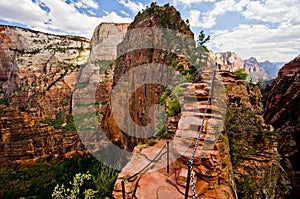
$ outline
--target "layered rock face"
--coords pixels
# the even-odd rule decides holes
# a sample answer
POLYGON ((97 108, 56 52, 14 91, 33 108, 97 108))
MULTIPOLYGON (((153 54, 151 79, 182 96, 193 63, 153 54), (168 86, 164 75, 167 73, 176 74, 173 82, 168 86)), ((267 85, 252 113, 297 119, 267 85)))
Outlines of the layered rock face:
POLYGON ((244 67, 245 71, 249 73, 254 72, 264 72, 264 69, 261 67, 256 59, 257 58, 252 57, 251 58, 244 60, 244 67))
POLYGON ((89 52, 90 45, 89 40, 81 37, 71 36, 58 36, 16 27, 4 26, 0 26, 1 47, 0 58, 1 114, 1 158, 1 162, 33 162, 37 158, 51 155, 56 156, 61 156, 71 153, 77 153, 78 150, 83 150, 77 134, 72 124, 71 113, 71 100, 79 67, 86 63, 89 52), (64 130, 57 129, 62 127, 64 130), (61 118, 57 118, 60 114, 61 118))
POLYGON ((0 154, 1 156, 0 163, 15 163, 32 164, 41 158, 45 158, 51 156, 57 157, 59 156, 68 158, 77 153, 83 155, 87 153, 84 149, 84 147, 78 137, 76 131, 69 131, 57 130, 53 127, 46 124, 37 123, 31 116, 24 112, 21 112, 15 109, 5 108, 1 107, 0 126, 1 131, 0 144, 0 154))
POLYGON ((279 136, 279 151, 283 158, 282 163, 283 166, 286 170, 293 184, 292 198, 300 198, 300 174, 299 176, 300 169, 299 160, 300 156, 299 151, 300 139, 299 141, 300 129, 300 108, 299 104, 300 100, 300 55, 293 60, 285 65, 279 70, 277 79, 264 90, 265 98, 265 112, 264 116, 267 122, 273 125, 278 132, 279 136))
POLYGON ((1 50, 0 61, 2 90, 4 91, 4 98, 8 98, 8 102, 9 106, 29 113, 37 117, 52 117, 60 111, 66 111, 70 109, 70 101, 76 78, 78 68, 87 61, 89 53, 89 40, 80 37, 70 36, 59 36, 37 32, 15 27, 1 26, 1 50))
MULTIPOLYGON (((232 71, 232 72, 237 70, 240 69, 244 69, 244 63, 243 61, 236 53, 232 52, 227 52, 223 53, 216 53, 216 60, 219 65, 223 67, 221 68, 224 70, 232 71)), ((221 69, 220 67, 219 69, 221 69)))
MULTIPOLYGON (((155 77, 160 76, 162 71, 153 69, 159 64, 164 64, 170 66, 173 60, 178 59, 184 60, 186 58, 180 58, 174 53, 176 45, 173 49, 170 49, 172 45, 168 37, 167 32, 163 31, 159 33, 158 29, 167 28, 173 30, 177 30, 191 40, 194 35, 182 19, 174 7, 160 7, 153 4, 150 8, 139 14, 129 26, 123 42, 120 43, 117 48, 117 57, 113 80, 113 86, 126 84, 125 73, 130 74, 130 70, 137 68, 143 65, 144 67, 143 71, 137 72, 126 78, 131 82, 117 93, 120 99, 125 99, 130 95, 129 103, 126 107, 126 102, 117 107, 118 113, 121 117, 115 117, 112 112, 112 105, 110 101, 103 117, 102 127, 110 139, 121 147, 131 151, 139 141, 143 142, 154 135, 147 135, 140 132, 134 125, 130 126, 128 123, 131 118, 138 126, 146 126, 150 124, 150 129, 155 129, 155 122, 151 122, 150 114, 152 105, 159 104, 159 99, 165 88, 155 83, 155 77), (166 43, 156 50, 155 46, 162 41, 164 37, 166 43), (120 125, 124 124, 130 133, 122 131, 120 125), (153 70, 153 74, 149 74, 145 73, 141 76, 137 73, 153 70), (139 86, 141 80, 150 82, 148 84, 139 86), (129 92, 130 88, 135 88, 134 93, 129 92), (163 37, 161 34, 165 34, 163 37), (169 53, 167 50, 169 47, 169 53)), ((190 66, 183 64, 183 69, 190 66)), ((193 43, 192 46, 196 45, 192 39, 193 43)), ((163 78, 168 79, 168 77, 163 78)))
MULTIPOLYGON (((105 71, 108 73, 98 78, 97 91, 95 94, 95 101, 99 103, 97 107, 97 112, 104 112, 106 101, 109 101, 109 94, 111 89, 113 77, 113 62, 116 57, 116 47, 123 38, 129 24, 102 23, 96 28, 91 42, 85 38, 74 36, 61 36, 44 33, 16 27, 4 26, 0 26, 1 45, 0 60, 0 66, 1 76, 0 89, 1 119, 2 123, 1 134, 1 156, 3 157, 0 162, 33 162, 40 157, 45 157, 50 155, 57 156, 68 156, 67 154, 86 152, 83 148, 76 131, 73 120, 72 113, 72 99, 78 76, 83 72, 80 68, 88 63, 92 63, 100 70, 103 64, 97 60, 106 60, 110 67, 105 71), (14 117, 12 113, 13 111, 19 117, 14 117), (39 140, 36 138, 40 136, 39 140)), ((82 85, 77 85, 77 87, 82 87, 82 85)))
POLYGON ((116 60, 117 56, 117 46, 124 38, 128 28, 129 24, 125 23, 101 23, 95 28, 91 42, 91 50, 90 59, 93 60, 116 60))

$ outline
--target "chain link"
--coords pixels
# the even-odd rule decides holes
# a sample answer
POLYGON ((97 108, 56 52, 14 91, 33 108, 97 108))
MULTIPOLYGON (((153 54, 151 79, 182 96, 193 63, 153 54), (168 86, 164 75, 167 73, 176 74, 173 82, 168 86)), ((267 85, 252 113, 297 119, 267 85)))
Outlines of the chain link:
POLYGON ((207 112, 209 104, 210 105, 211 105, 211 101, 213 88, 216 72, 216 64, 215 64, 212 76, 211 87, 209 93, 209 95, 206 106, 202 121, 198 134, 194 148, 190 159, 188 162, 188 167, 192 184, 192 195, 193 199, 196 199, 196 192, 194 176, 193 171, 193 161, 195 157, 196 152, 199 145, 199 141, 202 133, 205 122, 207 112))
MULTIPOLYGON (((195 188, 194 175, 191 170, 191 174, 192 188, 192 193, 193 199, 196 199, 196 192, 195 188)), ((192 170, 192 165, 191 168, 192 170)))

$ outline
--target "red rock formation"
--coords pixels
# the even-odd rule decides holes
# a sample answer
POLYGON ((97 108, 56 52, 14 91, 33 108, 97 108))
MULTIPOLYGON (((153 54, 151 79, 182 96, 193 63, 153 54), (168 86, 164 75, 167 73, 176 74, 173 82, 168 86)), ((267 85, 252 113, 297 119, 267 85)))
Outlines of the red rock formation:
POLYGON ((293 187, 292 197, 296 198, 300 198, 300 174, 299 176, 300 168, 299 161, 300 155, 298 149, 300 145, 299 134, 300 136, 300 108, 299 104, 300 100, 300 54, 297 58, 286 64, 279 70, 277 79, 264 90, 265 98, 265 112, 264 116, 267 122, 273 125, 278 132, 280 138, 279 141, 279 152, 283 157, 282 164, 292 181, 293 187))
POLYGON ((84 149, 84 147, 81 143, 76 132, 72 131, 67 131, 57 130, 46 124, 42 124, 26 113, 13 109, 8 108, 1 106, 0 127, 1 132, 0 143, 0 157, 1 155, 0 163, 17 163, 30 164, 34 163, 41 158, 45 158, 49 156, 63 156, 68 158, 77 153, 83 155, 87 153, 84 149))
POLYGON ((244 63, 243 61, 236 53, 232 52, 228 52, 224 53, 217 53, 216 56, 217 63, 221 65, 223 67, 218 69, 227 70, 233 72, 239 69, 244 69, 244 63))
POLYGON ((61 36, 53 35, 21 28, 6 26, 0 26, 1 44, 0 65, 2 90, 4 91, 4 98, 8 99, 9 106, 26 112, 37 117, 52 117, 60 111, 66 111, 70 110, 70 101, 76 78, 78 68, 87 61, 87 57, 89 53, 89 40, 80 37, 70 36, 61 36))
POLYGON ((254 82, 260 81, 268 78, 268 75, 270 75, 270 77, 273 77, 273 74, 267 74, 262 65, 266 67, 271 67, 273 66, 275 68, 272 70, 276 70, 274 65, 271 66, 267 66, 267 63, 272 63, 268 62, 259 63, 254 57, 244 60, 242 60, 236 53, 232 52, 226 52, 224 53, 216 53, 216 61, 219 66, 219 69, 223 70, 227 70, 233 72, 239 69, 244 69, 248 74, 248 79, 254 82))
MULTIPOLYGON (((142 46, 148 43, 153 44, 154 47, 161 42, 163 37, 160 35, 156 35, 156 28, 176 30, 193 40, 193 34, 185 23, 181 18, 179 14, 173 6, 167 8, 156 6, 152 6, 151 8, 147 9, 142 13, 136 16, 135 20, 129 25, 127 34, 125 36, 124 41, 119 44, 117 50, 117 56, 116 65, 114 71, 113 86, 116 86, 117 84, 127 72, 136 67, 144 64, 148 64, 146 68, 151 69, 150 63, 171 65, 173 59, 178 59, 173 49, 167 52, 167 49, 172 47, 171 42, 166 39, 169 46, 164 49, 157 49, 148 47, 142 48, 142 46), (135 47, 139 47, 137 50, 130 50, 135 48, 135 47)), ((127 107, 118 107, 118 115, 123 115, 118 119, 119 124, 126 124, 128 118, 132 118, 136 123, 136 124, 144 126, 148 124, 150 107, 155 104, 159 104, 159 99, 164 89, 162 86, 151 84, 139 88, 133 93, 129 93, 125 90, 120 91, 119 96, 121 98, 125 98, 128 94, 132 96, 130 100, 130 115, 126 115, 127 111, 127 107)), ((121 146, 131 151, 138 142, 148 140, 145 138, 136 138, 121 131, 120 127, 117 125, 111 110, 111 103, 109 103, 103 119, 102 127, 107 133, 109 138, 115 142, 120 143, 121 146)), ((134 132, 137 131, 132 125, 130 135, 141 135, 141 132, 134 132)), ((132 86, 138 85, 135 79, 130 79, 133 81, 132 86)), ((154 77, 158 75, 160 71, 159 70, 151 77, 154 77)), ((163 31, 162 34, 166 34, 168 33, 163 31)))
MULTIPOLYGON (((227 110, 235 120, 241 120, 236 123, 227 123, 222 134, 217 138, 218 127, 222 129, 220 114, 222 114, 220 91, 217 99, 213 100, 213 104, 209 109, 216 110, 209 113, 196 153, 193 168, 195 188, 197 198, 248 198, 253 196, 258 198, 262 196, 272 198, 285 196, 285 186, 278 190, 280 180, 284 184, 286 179, 281 176, 278 164, 277 142, 271 127, 265 124, 260 113, 262 113, 262 106, 259 88, 242 81, 236 81, 233 74, 226 71, 220 71, 217 79, 222 79, 226 90, 227 110), (259 135, 261 130, 270 131, 268 135, 259 135), (260 136, 264 136, 260 145, 256 142, 260 136), (233 110, 237 111, 235 116, 233 110), (250 132, 247 128, 252 129, 250 132)), ((184 198, 188 170, 187 163, 191 156, 197 135, 192 129, 197 129, 201 123, 201 115, 204 110, 200 108, 206 103, 211 73, 203 71, 202 82, 194 83, 187 87, 184 108, 173 140, 170 140, 170 157, 171 161, 169 174, 166 170, 166 154, 162 154, 160 158, 130 182, 125 179, 125 192, 126 198, 148 198, 151 194, 151 198, 163 198, 167 197, 172 198, 184 198), (198 103, 189 102, 189 98, 193 95, 197 95, 198 103)), ((113 192, 115 198, 122 198, 122 191, 121 180, 134 174, 146 165, 162 147, 166 144, 166 140, 157 140, 154 146, 140 145, 133 150, 134 156, 119 175, 113 192)), ((189 198, 193 195, 190 183, 189 198)), ((229 118, 226 122, 233 122, 229 118)))
POLYGON ((247 73, 258 72, 264 72, 264 69, 261 67, 256 59, 257 58, 252 57, 246 60, 244 60, 244 68, 247 73))
MULTIPOLYGON (((39 158, 51 155, 58 156, 70 156, 67 154, 76 153, 83 150, 77 134, 74 130, 66 132, 41 123, 40 121, 45 119, 49 120, 54 119, 61 111, 70 115, 71 107, 71 98, 75 83, 78 69, 82 64, 86 63, 89 52, 90 43, 88 39, 74 36, 59 36, 21 28, 8 26, 0 26, 1 47, 0 58, 0 81, 1 127, 0 126, 1 134, 1 163, 5 162, 9 163, 13 162, 32 163, 39 158)), ((61 125, 66 125, 66 118, 64 118, 61 125)))
MULTIPOLYGON (((108 100, 113 78, 112 74, 114 65, 111 59, 115 59, 116 53, 116 46, 123 38, 127 28, 128 24, 124 24, 105 23, 99 25, 95 31, 90 45, 89 40, 81 37, 71 36, 58 36, 16 27, 4 26, 0 26, 1 47, 0 58, 0 102, 5 105, 0 115, 2 120, 1 137, 3 138, 1 142, 1 156, 5 157, 2 161, 7 162, 11 161, 32 162, 37 158, 44 157, 50 155, 60 156, 72 153, 76 153, 84 148, 78 149, 77 145, 81 145, 77 134, 74 130, 66 132, 61 130, 57 130, 52 127, 42 123, 56 119, 60 114, 69 115, 72 113, 72 97, 77 79, 78 69, 84 64, 88 62, 95 62, 100 59, 107 60, 112 64, 106 69, 106 74, 97 79, 97 91, 94 96, 98 104, 97 109, 99 113, 104 111, 108 100), (40 136, 43 141, 42 145, 37 140, 36 136, 40 136), (14 118, 12 112, 14 110, 17 117, 14 118), (88 60, 90 47, 92 51, 88 60), (99 52, 102 57, 98 58, 99 52), (19 125, 10 126, 15 123, 19 125), (23 116, 29 119, 23 119, 23 116), (30 124, 26 121, 30 120, 30 124)), ((60 129, 67 124, 66 118, 61 118, 62 122, 60 129)))

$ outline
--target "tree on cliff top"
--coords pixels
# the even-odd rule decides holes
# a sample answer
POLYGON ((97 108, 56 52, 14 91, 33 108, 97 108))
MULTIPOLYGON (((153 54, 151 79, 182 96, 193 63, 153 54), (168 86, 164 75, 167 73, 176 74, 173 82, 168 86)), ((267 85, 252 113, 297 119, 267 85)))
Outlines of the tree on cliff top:
POLYGON ((206 36, 203 30, 201 30, 199 36, 198 35, 197 45, 198 47, 201 46, 207 51, 209 50, 207 48, 204 44, 208 42, 209 42, 210 38, 210 35, 206 36))

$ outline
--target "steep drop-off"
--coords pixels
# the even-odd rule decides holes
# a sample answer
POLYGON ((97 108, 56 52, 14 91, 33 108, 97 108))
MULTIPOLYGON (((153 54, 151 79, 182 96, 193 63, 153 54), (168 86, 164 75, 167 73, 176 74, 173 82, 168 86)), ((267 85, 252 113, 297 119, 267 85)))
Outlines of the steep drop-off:
POLYGON ((300 196, 300 158, 299 150, 300 142, 300 71, 300 55, 293 60, 286 64, 279 70, 277 79, 264 90, 265 100, 264 98, 265 108, 265 112, 264 116, 267 122, 273 125, 278 132, 279 136, 279 143, 278 150, 283 158, 281 162, 283 167, 287 172, 292 182, 293 187, 292 194, 292 198, 299 198, 300 196))

